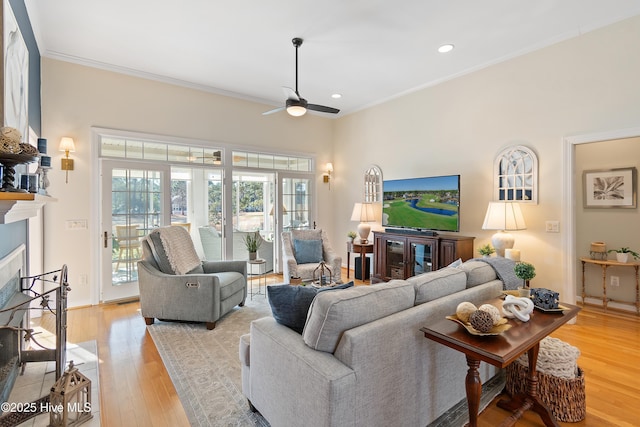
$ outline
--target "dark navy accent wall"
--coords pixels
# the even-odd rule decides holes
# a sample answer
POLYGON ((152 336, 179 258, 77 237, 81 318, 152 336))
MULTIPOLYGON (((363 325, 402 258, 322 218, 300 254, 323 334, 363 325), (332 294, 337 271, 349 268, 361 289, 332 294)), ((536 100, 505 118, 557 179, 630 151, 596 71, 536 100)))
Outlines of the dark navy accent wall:
MULTIPOLYGON (((9 0, 15 16, 28 49, 29 53, 28 110, 28 118, 30 127, 35 131, 38 136, 42 136, 41 131, 41 69, 40 54, 27 12, 24 0, 9 0)), ((24 135, 26 141, 29 135, 24 135)))
POLYGON ((0 224, 0 260, 10 253, 21 244, 26 244, 27 234, 27 228, 28 220, 23 220, 12 223, 6 224, 0 224))

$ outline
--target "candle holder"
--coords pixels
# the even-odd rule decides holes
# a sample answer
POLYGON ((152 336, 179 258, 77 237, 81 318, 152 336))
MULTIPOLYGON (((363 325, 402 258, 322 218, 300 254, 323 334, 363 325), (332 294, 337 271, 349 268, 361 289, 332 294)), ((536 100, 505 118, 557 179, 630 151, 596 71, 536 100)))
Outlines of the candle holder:
POLYGON ((2 187, 0 191, 7 192, 28 192, 14 186, 15 180, 15 166, 19 164, 24 164, 31 163, 37 160, 37 157, 27 154, 0 153, 0 162, 3 166, 3 170, 2 187))

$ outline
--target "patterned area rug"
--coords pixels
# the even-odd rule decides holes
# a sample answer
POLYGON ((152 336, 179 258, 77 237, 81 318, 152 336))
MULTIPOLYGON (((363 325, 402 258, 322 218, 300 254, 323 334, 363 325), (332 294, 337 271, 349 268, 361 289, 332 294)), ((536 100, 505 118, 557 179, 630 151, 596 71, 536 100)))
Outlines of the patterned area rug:
MULTIPOLYGON (((257 295, 247 301, 243 308, 238 307, 218 321, 214 330, 210 331, 202 324, 157 321, 148 327, 150 333, 180 398, 191 426, 252 426, 269 427, 268 422, 260 414, 251 412, 246 399, 242 394, 241 377, 241 367, 238 352, 240 336, 249 332, 250 321, 271 315, 270 307, 264 295, 257 295)), ((468 411, 466 402, 464 399, 428 426, 431 427, 461 427, 468 423, 468 411)), ((481 412, 504 387, 504 376, 500 376, 483 385, 481 412)))
POLYGON ((218 321, 214 330, 208 331, 204 324, 156 321, 154 325, 147 326, 149 331, 180 398, 191 426, 270 426, 259 414, 250 411, 246 398, 242 395, 241 376, 241 367, 238 352, 240 336, 249 332, 249 326, 252 320, 271 315, 270 307, 264 295, 257 295, 247 301, 243 308, 238 307, 218 321))

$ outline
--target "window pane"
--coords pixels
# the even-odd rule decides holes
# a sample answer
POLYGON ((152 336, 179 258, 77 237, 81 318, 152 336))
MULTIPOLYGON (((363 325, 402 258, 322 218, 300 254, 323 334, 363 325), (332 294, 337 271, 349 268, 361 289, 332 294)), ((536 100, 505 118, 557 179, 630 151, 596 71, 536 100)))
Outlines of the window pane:
POLYGON ((168 145, 168 161, 185 162, 189 162, 189 147, 173 145, 168 145))
POLYGON ((126 154, 127 158, 142 159, 143 155, 142 142, 138 141, 134 141, 128 140, 126 142, 126 154))
POLYGON ((117 139, 105 137, 101 141, 101 156, 117 157, 124 158, 126 157, 126 150, 125 141, 121 139, 117 139))
POLYGON ((167 144, 156 143, 146 142, 143 144, 144 152, 144 158, 148 160, 152 160, 165 161, 167 160, 167 144))

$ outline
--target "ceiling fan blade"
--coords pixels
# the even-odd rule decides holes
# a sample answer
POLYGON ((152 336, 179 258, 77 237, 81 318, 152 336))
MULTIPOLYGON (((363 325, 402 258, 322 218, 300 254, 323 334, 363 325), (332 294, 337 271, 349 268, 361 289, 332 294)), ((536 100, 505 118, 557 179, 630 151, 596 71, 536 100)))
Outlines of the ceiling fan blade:
POLYGON ((320 112, 336 114, 341 110, 335 108, 321 105, 313 104, 307 104, 307 109, 320 112))
POLYGON ((286 107, 279 107, 262 113, 262 115, 268 115, 272 114, 285 110, 286 107))
POLYGON ((293 99, 298 101, 300 98, 298 95, 292 88, 286 87, 283 86, 282 88, 285 95, 286 99, 293 99))

